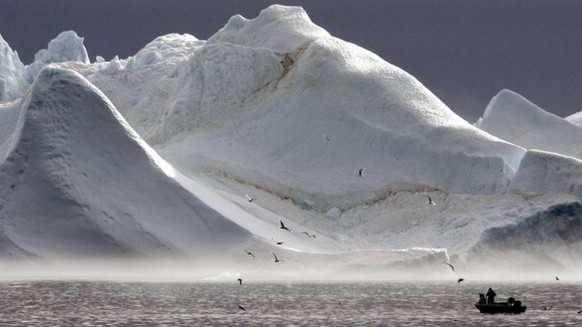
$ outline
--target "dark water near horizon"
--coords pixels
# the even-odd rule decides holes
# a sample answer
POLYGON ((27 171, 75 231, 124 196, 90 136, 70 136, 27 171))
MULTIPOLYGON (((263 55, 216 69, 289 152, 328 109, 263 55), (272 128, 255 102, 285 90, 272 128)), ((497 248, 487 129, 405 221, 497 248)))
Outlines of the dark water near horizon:
POLYGON ((554 283, 468 283, 464 284, 435 282, 319 283, 235 283, 164 283, 142 282, 76 281, 14 281, 0 283, 0 326, 376 326, 582 326, 582 314, 576 314, 582 307, 582 284, 554 283), (488 287, 493 287, 501 301, 512 295, 529 308, 521 315, 482 315, 473 305, 480 292, 485 292, 488 287), (238 310, 237 303, 245 307, 246 311, 238 310), (542 306, 553 307, 549 310, 542 310, 542 306))

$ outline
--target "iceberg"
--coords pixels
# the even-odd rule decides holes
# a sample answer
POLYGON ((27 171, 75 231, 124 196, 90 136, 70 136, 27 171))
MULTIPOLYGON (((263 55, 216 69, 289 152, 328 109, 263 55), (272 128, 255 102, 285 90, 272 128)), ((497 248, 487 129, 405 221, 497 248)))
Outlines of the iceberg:
MULTIPOLYGON (((459 117, 415 77, 357 45, 340 40, 312 22, 302 8, 273 5, 251 20, 236 14, 207 41, 186 33, 158 36, 132 57, 90 62, 82 39, 71 31, 62 33, 26 67, 21 65, 12 51, 4 50, 13 60, 0 68, 11 72, 3 87, 12 93, 0 106, 0 258, 75 260, 86 258, 174 259, 189 273, 218 261, 223 265, 206 276, 315 277, 408 276, 411 269, 423 276, 457 279, 443 260, 466 272, 477 272, 483 259, 490 262, 506 256, 494 246, 497 240, 532 259, 526 244, 534 244, 548 253, 572 257, 543 261, 548 269, 571 269, 581 262, 575 203, 581 198, 579 147, 571 146, 580 138, 579 127, 546 113, 511 91, 504 91, 492 100, 477 128, 459 117), (549 234, 536 241, 532 233, 546 229, 549 234), (571 237, 563 234, 563 223, 573 229, 571 237), (274 265, 273 252, 282 260, 274 265), (279 229, 281 221, 292 231, 279 229), (566 236, 570 241, 554 248, 566 236)), ((531 271, 531 266, 507 265, 516 271, 531 271)))
POLYGON ((582 158, 582 128, 565 119, 549 113, 518 94, 509 90, 502 90, 489 103, 481 119, 477 122, 477 126, 487 132, 500 138, 528 149, 541 150, 574 157, 580 159, 582 158))
POLYGON ((9 246, 0 247, 0 254, 4 257, 32 256, 47 259, 60 259, 92 257, 134 257, 151 258, 171 256, 189 258, 196 260, 225 257, 232 249, 244 245, 250 234, 194 197, 173 179, 173 168, 161 158, 136 134, 102 93, 78 73, 49 65, 41 71, 22 103, 16 129, 4 147, 3 162, 0 168, 0 219, 2 223, 2 237, 9 246))

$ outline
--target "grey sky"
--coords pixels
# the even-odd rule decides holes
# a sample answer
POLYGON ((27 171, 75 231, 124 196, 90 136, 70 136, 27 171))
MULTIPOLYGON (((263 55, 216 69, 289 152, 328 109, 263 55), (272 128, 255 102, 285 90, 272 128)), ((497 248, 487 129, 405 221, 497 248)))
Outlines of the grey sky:
POLYGON ((97 54, 109 59, 116 55, 126 57, 134 54, 155 37, 172 32, 188 33, 205 40, 223 26, 232 15, 241 14, 249 19, 257 16, 260 10, 273 3, 300 5, 304 7, 313 21, 341 39, 352 42, 372 51, 415 76, 457 113, 472 123, 480 116, 491 97, 504 87, 518 92, 543 108, 560 116, 565 116, 582 110, 582 66, 578 63, 582 57, 582 1, 551 0, 543 1, 509 0, 505 1, 481 0, 413 0, 383 1, 305 0, 301 1, 187 0, 0 0, 0 33, 19 54, 24 63, 30 63, 35 52, 45 47, 50 40, 63 30, 74 30, 83 37, 92 61, 97 54))

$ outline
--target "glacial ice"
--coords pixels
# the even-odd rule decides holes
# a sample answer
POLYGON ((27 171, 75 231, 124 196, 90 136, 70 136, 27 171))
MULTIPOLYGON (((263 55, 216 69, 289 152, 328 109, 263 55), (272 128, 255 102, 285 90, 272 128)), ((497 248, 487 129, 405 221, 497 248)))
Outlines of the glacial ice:
POLYGON ((573 124, 565 119, 549 113, 518 94, 509 90, 503 90, 491 100, 477 126, 487 132, 500 138, 528 149, 534 149, 547 151, 582 159, 582 128, 573 124), (570 142, 564 140, 573 140, 570 142))
POLYGON ((20 60, 16 51, 13 51, 6 41, 5 41, 0 34, 0 104, 14 100, 20 97, 26 89, 26 83, 24 79, 24 74, 25 68, 20 60))
MULTIPOLYGON (((3 40, 0 54, 11 60, 0 61, 5 97, 0 102, 0 253, 3 260, 11 257, 56 260, 86 257, 180 258, 190 263, 224 261, 223 270, 267 276, 386 276, 386 272, 415 270, 426 276, 455 277, 442 262, 452 260, 461 271, 482 271, 480 261, 508 257, 493 246, 497 241, 525 252, 551 239, 553 245, 537 259, 549 269, 572 271, 581 261, 575 205, 580 196, 579 128, 549 114, 509 91, 502 91, 487 108, 478 128, 461 119, 414 77, 367 50, 334 37, 312 22, 302 8, 276 5, 265 9, 254 20, 234 15, 223 28, 206 41, 185 33, 159 36, 132 57, 90 62, 82 38, 71 31, 59 34, 26 68, 3 40), (566 221, 573 230, 571 242, 554 247, 566 221), (531 237, 546 221, 551 225, 545 238, 531 237), (283 260, 279 267, 270 264, 274 250, 283 260), (262 259, 254 261, 243 251, 252 250, 262 259), (293 233, 278 229, 282 219, 293 233), (564 216, 555 206, 574 213, 564 216), (249 203, 244 194, 252 194, 255 200, 249 203), (436 205, 425 204, 429 194, 436 205)), ((526 271, 532 267, 526 265, 512 269, 526 271)))

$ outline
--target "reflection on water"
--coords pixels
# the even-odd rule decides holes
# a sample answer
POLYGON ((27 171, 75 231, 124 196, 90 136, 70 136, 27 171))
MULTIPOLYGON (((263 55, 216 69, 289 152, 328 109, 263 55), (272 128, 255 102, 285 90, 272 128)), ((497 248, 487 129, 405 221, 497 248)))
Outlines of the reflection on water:
POLYGON ((58 281, 24 281, 0 283, 0 326, 332 326, 465 326, 469 325, 492 326, 582 326, 582 314, 576 314, 582 307, 582 284, 569 284, 564 282, 548 283, 477 284, 469 282, 464 284, 384 282, 372 283, 244 283, 239 286, 235 279, 231 284, 217 283, 153 283, 58 281), (526 313, 519 315, 481 315, 473 305, 480 292, 485 292, 488 287, 493 287, 501 299, 513 296, 528 306, 526 313), (237 308, 237 303, 245 307, 246 313, 237 308), (552 306, 551 310, 542 310, 542 306, 552 306))

